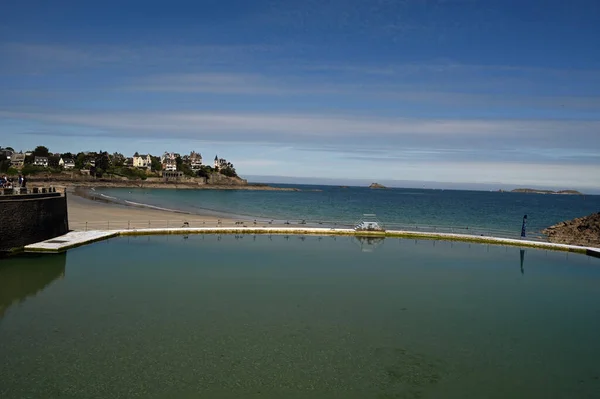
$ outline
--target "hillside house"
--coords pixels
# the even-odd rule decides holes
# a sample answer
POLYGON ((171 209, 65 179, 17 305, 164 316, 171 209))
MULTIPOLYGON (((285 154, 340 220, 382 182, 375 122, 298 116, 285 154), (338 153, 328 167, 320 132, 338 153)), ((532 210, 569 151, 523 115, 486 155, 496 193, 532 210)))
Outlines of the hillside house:
POLYGON ((177 171, 177 163, 176 161, 179 156, 180 158, 180 154, 171 152, 167 152, 165 151, 161 157, 162 170, 167 171, 177 171))
POLYGON ((2 155, 6 156, 6 158, 10 160, 12 155, 14 152, 14 151, 4 148, 5 149, 0 149, 0 155, 2 155))
POLYGON ((43 157, 35 156, 34 159, 34 166, 47 167, 48 167, 48 157, 43 157))
POLYGON ((149 169, 151 167, 152 163, 151 156, 148 154, 145 154, 141 155, 134 155, 133 158, 133 167, 145 169, 149 169))
POLYGON ((63 158, 61 157, 59 161, 59 166, 67 170, 73 169, 75 166, 75 161, 71 158, 63 158))
POLYGON ((165 151, 161 157, 161 163, 163 163, 168 159, 172 160, 176 160, 179 156, 180 158, 180 154, 172 152, 167 152, 165 151))
POLYGON ((222 158, 218 158, 218 156, 215 156, 214 163, 214 167, 215 169, 219 169, 227 167, 228 163, 226 159, 222 158))
POLYGON ((169 158, 165 159, 162 165, 164 171, 177 171, 177 163, 175 159, 172 159, 169 158))
POLYGON ((25 154, 21 153, 14 153, 11 157, 10 162, 11 160, 11 167, 18 169, 22 169, 24 165, 25 158, 25 154))
POLYGON ((200 153, 197 153, 193 151, 190 154, 189 159, 190 167, 193 171, 197 171, 201 169, 202 165, 202 157, 200 153))

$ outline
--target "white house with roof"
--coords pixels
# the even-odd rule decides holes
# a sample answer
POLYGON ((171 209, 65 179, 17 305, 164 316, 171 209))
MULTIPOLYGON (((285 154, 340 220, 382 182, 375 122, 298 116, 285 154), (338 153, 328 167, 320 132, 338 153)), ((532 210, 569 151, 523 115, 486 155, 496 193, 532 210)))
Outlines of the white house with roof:
POLYGON ((34 158, 34 166, 48 167, 48 157, 44 157, 36 156, 34 158))
POLYGON ((214 168, 216 169, 220 169, 226 167, 228 163, 226 159, 222 158, 220 158, 217 156, 215 156, 214 163, 214 168))
POLYGON ((149 154, 138 154, 133 156, 133 167, 147 169, 151 167, 152 163, 151 155, 149 154))
POLYGON ((73 169, 75 167, 75 163, 73 159, 71 158, 63 158, 61 157, 59 161, 59 166, 67 170, 69 169, 73 169))
POLYGON ((171 172, 177 171, 177 164, 175 159, 167 158, 166 158, 162 164, 163 170, 166 171, 173 171, 171 172))
POLYGON ((200 170, 202 166, 202 157, 200 153, 196 153, 195 151, 192 151, 189 156, 190 168, 194 171, 200 170))

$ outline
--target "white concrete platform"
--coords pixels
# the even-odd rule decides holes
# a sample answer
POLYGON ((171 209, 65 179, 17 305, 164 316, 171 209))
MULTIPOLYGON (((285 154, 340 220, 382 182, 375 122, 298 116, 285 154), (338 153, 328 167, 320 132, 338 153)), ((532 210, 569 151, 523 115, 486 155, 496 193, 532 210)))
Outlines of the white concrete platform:
POLYGON ((406 231, 396 230, 390 230, 383 232, 374 232, 356 231, 352 229, 284 227, 202 227, 200 228, 160 228, 126 229, 99 231, 74 231, 59 237, 34 244, 28 245, 24 248, 25 252, 62 252, 75 247, 117 236, 134 235, 190 234, 261 234, 286 235, 331 235, 370 236, 448 240, 528 247, 584 253, 593 256, 600 257, 600 248, 583 247, 579 246, 536 241, 462 234, 406 231))
POLYGON ((28 245, 24 247, 25 252, 61 252, 71 248, 117 236, 119 235, 119 231, 88 231, 84 232, 80 231, 73 231, 64 235, 37 243, 28 245))

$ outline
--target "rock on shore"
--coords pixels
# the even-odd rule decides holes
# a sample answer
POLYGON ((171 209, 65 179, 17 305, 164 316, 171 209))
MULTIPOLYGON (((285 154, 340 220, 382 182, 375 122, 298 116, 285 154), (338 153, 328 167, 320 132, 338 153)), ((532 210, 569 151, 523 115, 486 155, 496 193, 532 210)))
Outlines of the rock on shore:
POLYGON ((600 247, 600 212, 591 215, 559 223, 542 231, 547 235, 550 242, 557 243, 585 246, 600 247))
POLYGON ((374 189, 384 189, 388 187, 385 187, 385 186, 378 183, 372 183, 369 187, 369 188, 374 189))

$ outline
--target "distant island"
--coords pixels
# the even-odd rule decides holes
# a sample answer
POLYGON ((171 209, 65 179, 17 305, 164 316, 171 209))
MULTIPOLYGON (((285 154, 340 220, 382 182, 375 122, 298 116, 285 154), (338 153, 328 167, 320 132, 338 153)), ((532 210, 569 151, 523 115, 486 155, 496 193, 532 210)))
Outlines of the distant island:
MULTIPOLYGON (((519 189, 515 189, 511 190, 511 192, 520 193, 525 193, 548 194, 552 194, 573 195, 582 195, 584 194, 580 192, 575 190, 562 190, 558 191, 546 190, 539 189, 523 188, 517 188, 519 189)), ((502 191, 504 190, 499 190, 502 191)))
POLYGON ((378 183, 372 183, 369 187, 369 188, 374 189, 386 189, 387 187, 378 183))

